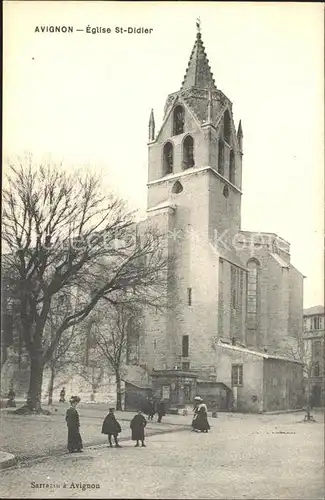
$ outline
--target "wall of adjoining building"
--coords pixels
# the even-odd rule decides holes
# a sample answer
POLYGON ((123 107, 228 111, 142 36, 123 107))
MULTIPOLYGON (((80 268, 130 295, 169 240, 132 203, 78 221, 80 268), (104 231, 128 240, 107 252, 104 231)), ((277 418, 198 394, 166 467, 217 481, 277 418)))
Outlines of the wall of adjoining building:
POLYGON ((261 410, 261 403, 263 400, 263 358, 243 350, 234 350, 221 346, 216 346, 216 353, 217 380, 233 390, 233 406, 237 411, 258 412, 261 410), (243 365, 243 382, 242 386, 236 388, 232 387, 232 365, 243 365))
POLYGON ((303 287, 304 283, 303 276, 294 266, 290 265, 289 282, 290 292, 289 315, 289 335, 297 340, 302 339, 303 327, 303 287))
POLYGON ((264 385, 263 389, 264 393, 264 411, 270 411, 294 409, 302 408, 303 404, 303 368, 301 364, 293 362, 274 359, 265 359, 263 375, 264 385))

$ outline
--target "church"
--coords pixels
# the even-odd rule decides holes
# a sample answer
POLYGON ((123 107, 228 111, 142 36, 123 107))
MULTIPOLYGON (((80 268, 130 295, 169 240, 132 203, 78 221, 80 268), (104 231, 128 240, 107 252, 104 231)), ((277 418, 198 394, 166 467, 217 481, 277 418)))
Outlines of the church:
POLYGON ((303 317, 303 276, 290 262, 290 243, 274 233, 244 231, 241 224, 243 150, 243 124, 234 125, 232 101, 216 86, 199 28, 180 90, 167 96, 161 128, 156 130, 153 109, 149 119, 147 219, 139 224, 139 233, 150 225, 156 226, 165 237, 165 251, 171 259, 165 283, 168 306, 164 313, 145 311, 141 328, 129 346, 126 386, 126 408, 135 404, 135 394, 150 389, 156 397, 165 399, 169 408, 181 408, 192 403, 195 395, 201 395, 211 409, 257 412, 293 409, 302 407, 302 365, 286 357, 287 346, 295 345, 302 333, 303 317))
MULTIPOLYGON (((169 411, 180 411, 193 404, 193 398, 198 395, 203 397, 209 409, 219 411, 264 412, 301 408, 303 403, 303 366, 288 356, 303 334, 303 275, 291 264, 289 243, 274 233, 249 231, 241 227, 242 175, 244 148, 242 124, 234 125, 232 102, 215 84, 199 27, 181 88, 167 97, 162 124, 156 131, 153 109, 149 121, 147 206, 147 218, 137 224, 137 236, 153 225, 163 236, 165 253, 170 259, 164 282, 167 307, 163 312, 144 309, 136 327, 130 326, 125 372, 123 376, 125 410, 135 410, 148 395, 164 400, 169 411)), ((1 370, 2 380, 14 381, 17 394, 26 395, 28 366, 14 351, 1 370)), ((92 400, 94 372, 102 367, 89 366, 90 380, 81 380, 73 374, 59 377, 55 398, 64 384, 69 395, 77 390, 84 401, 92 400)), ((116 394, 115 377, 104 370, 103 379, 97 389, 96 399, 114 404, 116 394)), ((49 380, 47 372, 43 378, 45 398, 49 380)))

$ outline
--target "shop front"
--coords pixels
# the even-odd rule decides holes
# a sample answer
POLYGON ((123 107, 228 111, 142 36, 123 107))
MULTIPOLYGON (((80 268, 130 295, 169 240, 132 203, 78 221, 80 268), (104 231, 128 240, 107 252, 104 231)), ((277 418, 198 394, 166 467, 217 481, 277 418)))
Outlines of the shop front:
POLYGON ((192 372, 187 372, 179 370, 165 370, 161 371, 155 371, 151 374, 152 380, 152 386, 153 394, 156 399, 164 399, 166 406, 166 410, 180 408, 185 408, 188 406, 193 404, 193 400, 196 395, 197 387, 196 383, 198 375, 192 372))

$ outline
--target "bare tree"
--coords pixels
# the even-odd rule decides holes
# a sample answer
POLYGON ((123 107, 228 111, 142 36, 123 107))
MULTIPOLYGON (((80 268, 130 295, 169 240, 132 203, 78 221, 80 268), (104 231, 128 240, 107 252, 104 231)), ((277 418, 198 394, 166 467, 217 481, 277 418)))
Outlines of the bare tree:
POLYGON ((121 384, 123 373, 123 367, 126 361, 127 349, 129 340, 130 324, 135 324, 134 319, 139 317, 140 309, 134 303, 130 303, 125 300, 121 300, 116 302, 110 307, 103 308, 94 312, 94 318, 93 329, 95 341, 108 364, 114 371, 116 382, 116 410, 122 410, 122 395, 121 384))
POLYGON ((77 355, 78 362, 75 368, 77 374, 83 378, 91 387, 91 401, 95 401, 98 390, 101 386, 105 375, 105 368, 107 363, 101 352, 99 351, 95 342, 93 329, 94 317, 94 313, 92 312, 87 319, 80 325, 78 325, 79 337, 80 346, 82 346, 77 355))
POLYGON ((78 367, 79 359, 80 344, 77 340, 78 331, 75 324, 72 328, 64 332, 60 338, 55 348, 52 356, 47 364, 50 373, 50 377, 48 389, 48 404, 51 405, 53 401, 53 393, 55 389, 55 382, 57 375, 61 375, 66 374, 70 379, 71 377, 72 369, 78 367))
POLYGON ((101 386, 104 378, 105 373, 105 369, 103 365, 98 365, 94 362, 90 362, 88 366, 81 366, 81 369, 79 369, 78 373, 86 382, 90 384, 91 388, 91 401, 95 401, 98 390, 101 386))
POLYGON ((167 261, 160 236, 153 227, 143 231, 140 238, 136 238, 137 227, 134 222, 134 214, 129 212, 123 202, 111 194, 105 195, 101 191, 99 178, 88 173, 68 174, 62 166, 49 162, 35 166, 30 154, 21 161, 9 162, 3 192, 2 234, 6 252, 5 260, 18 295, 20 323, 24 342, 30 358, 30 381, 26 405, 31 410, 41 411, 41 390, 44 367, 51 359, 64 332, 84 320, 103 297, 111 301, 119 290, 132 293, 134 299, 154 306, 163 293, 161 286, 166 272, 167 261), (73 306, 63 317, 50 342, 44 334, 47 321, 55 298, 70 293, 73 306), (78 301, 72 301, 78 295, 78 301))

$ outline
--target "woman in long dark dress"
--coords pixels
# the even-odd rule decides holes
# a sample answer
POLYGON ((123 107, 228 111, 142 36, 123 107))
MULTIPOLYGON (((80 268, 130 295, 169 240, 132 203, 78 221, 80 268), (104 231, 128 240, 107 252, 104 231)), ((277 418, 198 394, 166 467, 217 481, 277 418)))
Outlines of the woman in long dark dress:
POLYGON ((192 423, 193 430, 207 433, 210 429, 210 426, 208 422, 207 413, 207 408, 205 404, 203 402, 202 398, 196 397, 196 403, 194 409, 194 417, 192 423))
POLYGON ((121 427, 114 414, 114 408, 109 408, 109 413, 105 418, 102 427, 102 433, 108 435, 109 446, 113 448, 112 440, 112 436, 114 439, 116 448, 117 447, 121 447, 118 442, 117 437, 118 435, 121 431, 121 427))
POLYGON ((66 414, 66 420, 68 428, 68 444, 67 446, 69 453, 81 452, 83 447, 81 436, 79 431, 80 427, 79 415, 76 409, 77 404, 80 402, 80 398, 76 396, 72 396, 70 400, 70 408, 67 409, 66 414))
POLYGON ((139 446, 139 442, 140 440, 142 444, 142 448, 146 446, 144 442, 145 438, 144 433, 144 429, 147 423, 147 422, 145 418, 142 414, 141 410, 138 410, 137 415, 134 416, 130 424, 130 427, 132 431, 132 440, 137 442, 135 446, 137 447, 139 446))

